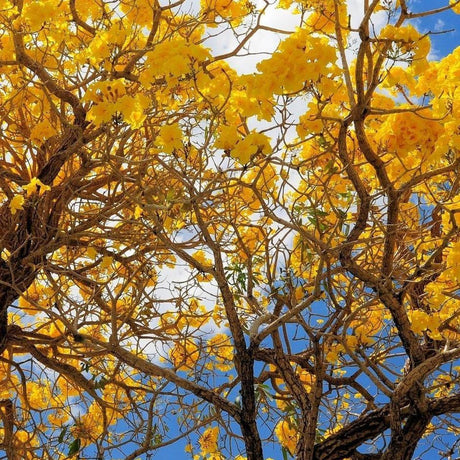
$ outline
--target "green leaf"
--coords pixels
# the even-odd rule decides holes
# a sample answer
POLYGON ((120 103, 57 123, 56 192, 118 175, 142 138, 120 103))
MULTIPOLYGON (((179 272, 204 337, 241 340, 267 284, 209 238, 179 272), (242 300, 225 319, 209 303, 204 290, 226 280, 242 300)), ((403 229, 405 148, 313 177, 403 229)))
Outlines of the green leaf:
POLYGON ((68 428, 68 426, 64 425, 62 430, 61 431, 60 435, 59 433, 58 442, 61 443, 62 443, 67 432, 68 428))
POLYGON ((287 449, 283 447, 282 449, 283 459, 284 460, 288 460, 288 453, 287 449))
POLYGON ((76 438, 69 446, 68 456, 74 455, 76 453, 80 450, 81 442, 80 438, 76 438))
POLYGON ((94 385, 94 389, 97 389, 104 388, 109 381, 103 377, 99 380, 95 381, 94 385))
POLYGON ((271 390, 270 386, 266 384, 257 384, 258 388, 262 389, 268 392, 271 390))
POLYGON ((174 189, 169 189, 166 196, 166 201, 169 202, 173 201, 176 195, 176 193, 174 189))

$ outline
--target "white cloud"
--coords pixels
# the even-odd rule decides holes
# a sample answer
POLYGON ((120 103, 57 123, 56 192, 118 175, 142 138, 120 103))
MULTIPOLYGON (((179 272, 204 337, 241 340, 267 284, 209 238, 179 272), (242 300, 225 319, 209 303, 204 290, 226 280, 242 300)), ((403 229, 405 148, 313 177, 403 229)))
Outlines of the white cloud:
POLYGON ((437 32, 442 31, 445 29, 445 23, 442 19, 438 18, 434 26, 434 30, 437 32))

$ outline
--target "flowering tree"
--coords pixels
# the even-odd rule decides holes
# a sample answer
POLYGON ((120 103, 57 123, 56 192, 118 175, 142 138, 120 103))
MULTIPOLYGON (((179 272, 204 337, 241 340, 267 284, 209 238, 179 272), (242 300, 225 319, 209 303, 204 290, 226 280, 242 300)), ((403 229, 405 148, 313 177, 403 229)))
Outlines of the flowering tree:
POLYGON ((0 70, 0 220, 1 224, 0 295, 0 446, 8 459, 148 459, 153 453, 178 441, 193 459, 264 459, 264 454, 302 459, 411 459, 417 450, 448 457, 458 448, 460 325, 459 71, 460 47, 440 61, 429 61, 430 35, 419 32, 412 20, 460 8, 458 0, 431 11, 410 10, 406 0, 363 0, 363 11, 350 13, 344 0, 316 0, 261 2, 218 0, 163 2, 156 0, 5 0, 1 1, 0 70), (291 30, 267 26, 267 16, 291 11, 291 30), (277 48, 264 55, 251 51, 260 36, 280 39, 277 48))

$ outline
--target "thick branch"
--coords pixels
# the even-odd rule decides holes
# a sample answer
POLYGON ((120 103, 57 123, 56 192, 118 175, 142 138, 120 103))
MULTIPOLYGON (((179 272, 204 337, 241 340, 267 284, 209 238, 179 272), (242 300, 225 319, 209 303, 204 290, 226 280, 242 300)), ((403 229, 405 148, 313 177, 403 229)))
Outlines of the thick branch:
MULTIPOLYGON (((350 456, 363 444, 368 440, 372 439, 381 434, 390 427, 390 409, 388 404, 380 409, 364 414, 322 442, 318 443, 315 447, 314 456, 314 460, 342 460, 350 456)), ((460 413, 460 394, 439 399, 427 400, 428 409, 427 413, 431 416, 437 416, 450 413, 460 413)), ((410 413, 410 408, 406 407, 401 409, 401 414, 406 418, 410 413)))

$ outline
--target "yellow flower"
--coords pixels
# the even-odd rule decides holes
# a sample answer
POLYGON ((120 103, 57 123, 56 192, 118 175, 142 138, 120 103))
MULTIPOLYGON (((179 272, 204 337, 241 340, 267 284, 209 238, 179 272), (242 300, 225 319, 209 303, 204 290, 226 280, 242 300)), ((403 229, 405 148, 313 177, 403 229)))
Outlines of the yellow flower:
POLYGON ((214 454, 218 452, 217 442, 219 431, 219 427, 211 427, 206 429, 202 436, 200 437, 199 442, 201 449, 201 453, 203 456, 207 454, 214 454))
POLYGON ((175 124, 161 126, 159 134, 160 142, 162 146, 165 153, 173 153, 174 150, 182 147, 182 132, 178 124, 174 123, 175 124))
POLYGON ((133 214, 135 219, 137 219, 143 215, 143 208, 141 206, 137 205, 136 205, 134 210, 134 214, 133 214))
POLYGON ((133 129, 137 129, 141 127, 146 117, 144 111, 148 106, 150 102, 148 98, 141 94, 139 94, 134 97, 127 95, 122 96, 117 102, 116 105, 117 110, 123 115, 123 120, 130 124, 133 129))
POLYGON ((174 347, 170 351, 170 356, 173 362, 174 366, 176 366, 178 370, 191 370, 195 367, 196 363, 200 355, 200 350, 194 341, 190 339, 186 339, 176 343, 174 347))
POLYGON ((31 139, 37 142, 43 142, 44 139, 47 139, 53 136, 57 133, 56 129, 53 126, 48 120, 43 120, 35 125, 32 129, 30 135, 31 139))
POLYGON ((213 145, 217 148, 220 148, 225 150, 233 148, 241 138, 239 133, 237 127, 233 126, 221 125, 218 129, 218 138, 213 145))
MULTIPOLYGON (((455 4, 457 5, 452 7, 452 11, 453 11, 458 14, 460 14, 460 4, 455 4)), ((456 2, 456 0, 450 0, 450 5, 454 5, 456 2)))
POLYGON ((113 258, 110 256, 104 256, 100 264, 100 268, 105 269, 105 268, 109 268, 112 264, 113 262, 113 258))
POLYGON ((25 201, 23 196, 21 195, 15 195, 10 202, 9 205, 11 212, 13 216, 18 210, 22 210, 23 208, 24 201, 25 201))
POLYGON ((429 329, 431 333, 435 334, 438 329, 440 325, 441 321, 440 317, 435 315, 431 315, 421 310, 414 310, 409 313, 409 317, 411 321, 411 327, 414 333, 419 334, 423 332, 424 330, 429 329))
POLYGON ((230 370, 233 366, 233 346, 231 343, 230 339, 226 334, 220 333, 208 340, 207 347, 208 352, 214 354, 215 360, 215 367, 219 370, 224 372, 230 370))
POLYGON ((46 386, 33 381, 29 381, 26 386, 27 388, 28 402, 32 408, 37 409, 43 409, 47 407, 51 398, 50 389, 46 386))
POLYGON ((265 154, 269 153, 270 149, 270 145, 268 137, 263 134, 255 132, 251 132, 253 133, 248 134, 244 139, 237 143, 235 147, 231 151, 231 156, 239 161, 240 163, 245 164, 250 161, 251 157, 255 154, 259 152, 265 154))
POLYGON ((234 0, 230 1, 226 0, 201 0, 201 6, 202 10, 209 22, 209 27, 218 27, 212 23, 217 21, 216 16, 226 19, 229 19, 233 25, 238 25, 244 16, 251 12, 251 3, 243 0, 234 0))
POLYGON ((213 263, 211 259, 208 258, 203 250, 197 250, 193 255, 196 261, 207 268, 212 267, 213 263))
POLYGON ((275 426, 275 433, 281 444, 285 448, 292 454, 294 453, 297 444, 298 434, 295 428, 292 423, 286 420, 282 420, 275 426))
POLYGON ((63 427, 63 426, 69 419, 69 415, 68 415, 62 410, 58 409, 48 414, 48 419, 49 423, 58 427, 63 427))
POLYGON ((94 105, 90 110, 88 114, 88 119, 93 122, 97 127, 104 123, 111 121, 113 116, 116 111, 116 107, 114 103, 105 101, 94 105))
POLYGON ((44 23, 48 22, 49 23, 55 21, 60 9, 56 0, 45 0, 41 1, 27 2, 23 9, 22 13, 23 17, 32 30, 36 31, 40 29, 44 23))
POLYGON ((27 192, 27 196, 31 196, 32 195, 38 191, 38 192, 40 196, 46 191, 52 190, 51 189, 51 187, 42 183, 37 177, 35 177, 31 179, 30 183, 22 187, 27 192))
POLYGON ((91 247, 88 247, 86 252, 88 257, 93 260, 96 258, 97 254, 98 254, 96 249, 94 247, 90 246, 91 247))

